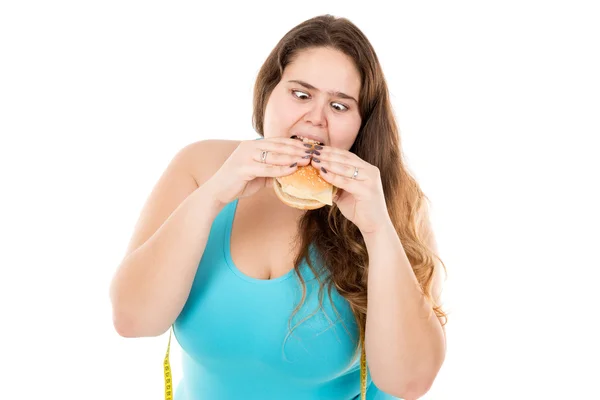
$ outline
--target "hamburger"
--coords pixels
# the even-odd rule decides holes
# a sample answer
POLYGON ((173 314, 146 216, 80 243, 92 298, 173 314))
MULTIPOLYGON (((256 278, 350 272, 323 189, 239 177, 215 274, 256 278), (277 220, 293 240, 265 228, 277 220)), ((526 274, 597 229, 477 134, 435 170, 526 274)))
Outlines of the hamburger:
MULTIPOLYGON (((321 178, 319 171, 310 164, 306 166, 300 166, 297 171, 290 175, 273 179, 273 184, 274 190, 279 199, 285 204, 291 207, 306 210, 312 210, 333 204, 333 198, 337 190, 337 188, 321 178)), ((299 137, 299 139, 314 145, 319 143, 305 138, 299 137)))

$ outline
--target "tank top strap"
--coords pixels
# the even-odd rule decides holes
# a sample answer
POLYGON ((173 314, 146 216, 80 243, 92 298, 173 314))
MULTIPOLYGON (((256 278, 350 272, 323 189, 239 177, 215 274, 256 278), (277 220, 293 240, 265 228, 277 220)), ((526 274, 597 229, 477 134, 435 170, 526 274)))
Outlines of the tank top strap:
POLYGON ((237 205, 238 199, 236 199, 231 202, 225 205, 215 220, 213 224, 214 233, 220 238, 226 239, 226 235, 230 234, 237 205))
POLYGON ((214 260, 219 260, 224 256, 223 251, 230 232, 237 203, 237 199, 224 206, 214 219, 212 224, 203 257, 204 260, 212 260, 205 268, 211 268, 214 260))

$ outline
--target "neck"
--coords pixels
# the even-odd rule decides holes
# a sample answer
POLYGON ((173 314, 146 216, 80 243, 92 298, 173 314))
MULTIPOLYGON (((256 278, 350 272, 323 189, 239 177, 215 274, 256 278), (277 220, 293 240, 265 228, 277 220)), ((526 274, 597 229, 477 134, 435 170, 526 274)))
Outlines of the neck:
POLYGON ((297 224, 299 220, 306 212, 306 211, 287 206, 278 198, 271 186, 267 186, 255 194, 257 201, 264 206, 264 210, 269 213, 272 217, 276 218, 284 223, 289 223, 293 221, 297 224))

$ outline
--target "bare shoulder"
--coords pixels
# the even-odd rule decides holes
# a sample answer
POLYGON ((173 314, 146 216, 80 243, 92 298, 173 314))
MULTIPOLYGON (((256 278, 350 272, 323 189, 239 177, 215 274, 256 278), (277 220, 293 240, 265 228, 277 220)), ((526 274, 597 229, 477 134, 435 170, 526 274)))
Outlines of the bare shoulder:
POLYGON ((125 254, 127 256, 144 243, 151 237, 170 215, 184 200, 215 173, 239 144, 239 141, 217 140, 202 140, 185 145, 177 151, 155 184, 144 205, 139 216, 125 254))
POLYGON ((241 141, 213 139, 193 142, 184 147, 181 151, 185 156, 190 175, 193 177, 199 187, 213 175, 219 169, 240 143, 241 141))

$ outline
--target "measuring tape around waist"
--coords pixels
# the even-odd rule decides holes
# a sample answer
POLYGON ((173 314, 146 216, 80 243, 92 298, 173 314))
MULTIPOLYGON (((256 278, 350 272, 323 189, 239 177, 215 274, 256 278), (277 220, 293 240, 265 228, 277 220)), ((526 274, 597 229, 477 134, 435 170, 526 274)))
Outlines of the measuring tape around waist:
MULTIPOLYGON (((172 325, 169 330, 169 336, 167 349, 163 364, 164 370, 164 382, 165 400, 173 400, 173 385, 171 368, 169 358, 170 350, 171 336, 173 329, 172 325)), ((361 335, 361 345, 360 376, 361 400, 366 400, 366 377, 367 373, 366 368, 366 357, 364 341, 361 335)))

